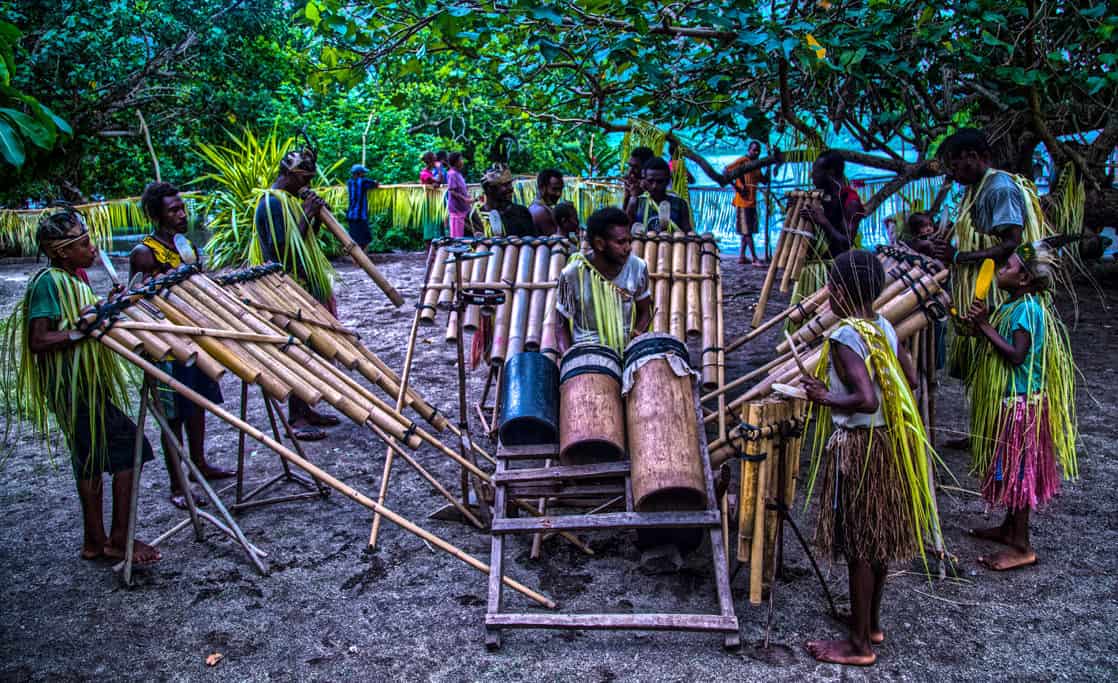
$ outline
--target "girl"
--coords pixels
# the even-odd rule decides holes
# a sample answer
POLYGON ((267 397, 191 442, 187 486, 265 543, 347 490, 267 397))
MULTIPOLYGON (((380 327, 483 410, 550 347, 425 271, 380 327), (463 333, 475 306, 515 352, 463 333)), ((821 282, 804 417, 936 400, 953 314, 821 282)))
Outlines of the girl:
POLYGON ((1053 239, 1023 244, 996 273, 996 283, 1010 297, 989 316, 984 302, 974 302, 967 316, 981 341, 988 341, 994 352, 980 355, 968 384, 971 406, 973 470, 986 473, 981 491, 989 505, 1006 507, 1007 513, 1001 526, 969 531, 973 536, 1009 546, 1004 550, 978 560, 990 569, 999 571, 1036 564, 1037 556, 1030 544, 1028 526, 1030 511, 1046 504, 1059 490, 1058 460, 1066 478, 1077 477, 1074 373, 1067 330, 1041 299, 1057 276, 1058 262, 1053 239))
POLYGON ((880 607, 888 563, 922 555, 922 539, 938 531, 938 520, 929 486, 929 445, 910 387, 916 380, 915 367, 888 320, 873 311, 872 304, 884 285, 885 274, 879 261, 871 253, 854 249, 838 256, 829 274, 830 306, 844 318, 824 343, 815 377, 802 379, 809 400, 821 407, 809 481, 809 498, 818 474, 822 472, 821 501, 815 542, 825 551, 843 553, 848 561, 851 610, 848 640, 808 641, 807 649, 819 661, 862 666, 872 665, 877 660, 871 645, 883 642, 880 607), (834 430, 822 446, 828 416, 834 430))

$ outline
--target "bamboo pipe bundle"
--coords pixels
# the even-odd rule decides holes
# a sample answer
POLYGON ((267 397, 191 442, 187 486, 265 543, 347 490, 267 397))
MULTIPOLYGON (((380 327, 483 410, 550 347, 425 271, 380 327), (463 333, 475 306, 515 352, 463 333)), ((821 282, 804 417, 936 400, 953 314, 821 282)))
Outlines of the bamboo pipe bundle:
MULTIPOLYGON (((701 290, 700 280, 691 279, 687 281, 686 306, 686 338, 691 340, 698 339, 702 332, 702 322, 700 294, 701 290)), ((706 243, 692 240, 687 242, 686 251, 686 272, 692 274, 701 274, 701 251, 707 247, 706 243)))
POLYGON ((762 285, 751 323, 753 327, 759 326, 764 318, 765 309, 776 277, 777 271, 785 267, 793 238, 793 232, 795 222, 799 215, 799 210, 802 205, 805 193, 798 191, 792 191, 787 194, 789 201, 789 208, 785 214, 785 218, 775 251, 762 285))
MULTIPOLYGON (((769 436, 763 440, 760 446, 764 457, 759 464, 757 479, 757 492, 754 497, 753 527, 750 548, 749 600, 752 605, 760 605, 762 597, 762 574, 766 544, 765 524, 767 495, 774 469, 774 459, 772 453, 773 436, 769 436)), ((774 420, 774 409, 771 403, 766 401, 761 403, 761 424, 768 424, 774 420)))
MULTIPOLYGON (((503 364, 508 349, 509 321, 512 305, 512 294, 507 293, 504 302, 497 307, 494 319, 494 329, 490 355, 491 361, 494 365, 503 364)), ((505 247, 502 264, 500 280, 507 282, 515 282, 519 264, 520 240, 512 241, 505 247)))
POLYGON ((719 284, 714 279, 717 255, 704 243, 700 261, 700 271, 705 277, 700 282, 702 318, 701 330, 703 350, 701 354, 702 376, 702 391, 709 391, 718 385, 718 354, 715 349, 720 345, 717 336, 717 305, 716 288, 719 284))
MULTIPOLYGON (((436 305, 440 292, 427 288, 421 305, 420 322, 426 325, 433 324, 437 313, 436 305)), ((428 281, 432 283, 441 283, 446 269, 446 257, 448 252, 445 247, 439 247, 436 251, 431 272, 428 281)))
POLYGON ((373 281, 395 306, 401 306, 404 300, 393 286, 379 271, 372 263, 368 256, 352 239, 347 232, 338 222, 329 209, 324 206, 319 211, 319 217, 328 230, 340 241, 343 249, 350 257, 373 281))
MULTIPOLYGON (((802 215, 803 205, 795 218, 794 240, 781 282, 780 291, 787 292, 791 284, 798 281, 815 237, 815 225, 802 215)), ((821 192, 816 191, 807 193, 804 206, 809 205, 820 209, 821 192)))
POLYGON ((810 296, 787 308, 780 313, 770 318, 746 334, 741 336, 727 344, 724 352, 732 352, 746 343, 759 336, 786 319, 797 325, 801 323, 810 316, 823 304, 828 300, 829 293, 827 287, 822 287, 810 296))
MULTIPOLYGON (((546 290, 540 289, 532 289, 529 296, 527 327, 524 344, 524 349, 530 351, 539 351, 541 347, 541 341, 546 310, 545 305, 548 300, 550 292, 558 290, 556 288, 546 290)), ((532 282, 539 283, 546 281, 550 272, 552 259, 551 254, 552 248, 545 244, 540 244, 536 249, 534 264, 532 272, 532 282)))
MULTIPOLYGON (((751 556, 751 544, 753 535, 758 478, 760 466, 763 459, 760 454, 760 444, 758 440, 751 439, 744 442, 739 479, 738 516, 738 542, 737 559, 741 562, 747 562, 751 556)), ((761 408, 759 403, 751 402, 741 409, 742 418, 747 424, 755 426, 761 424, 761 408)))
MULTIPOLYGON (((547 290, 545 302, 545 315, 539 350, 557 363, 559 359, 559 353, 557 347, 555 324, 557 313, 555 309, 558 292, 557 287, 547 290)), ((551 248, 551 254, 548 272, 548 280, 557 281, 567 260, 566 249, 561 245, 556 245, 551 248)))
MULTIPOLYGON (((193 366, 198 365, 199 355, 204 354, 206 359, 201 362, 207 367, 198 366, 208 375, 214 367, 221 368, 212 359, 187 337, 176 334, 161 333, 146 326, 157 326, 167 321, 156 317, 137 302, 123 311, 132 323, 116 323, 127 328, 137 325, 144 325, 146 330, 154 333, 171 347, 171 351, 177 362, 187 366, 193 366)), ((224 374, 224 368, 218 374, 218 379, 224 374)))
POLYGON ((653 332, 668 332, 669 325, 671 284, 667 276, 671 271, 673 250, 671 242, 667 239, 663 239, 657 242, 656 274, 663 276, 655 280, 654 290, 653 332))
POLYGON ((525 350, 525 337, 528 320, 530 293, 524 286, 530 284, 535 263, 535 253, 538 249, 528 242, 522 245, 518 254, 518 261, 515 281, 516 287, 512 294, 513 300, 509 315, 508 343, 505 358, 509 358, 525 350))

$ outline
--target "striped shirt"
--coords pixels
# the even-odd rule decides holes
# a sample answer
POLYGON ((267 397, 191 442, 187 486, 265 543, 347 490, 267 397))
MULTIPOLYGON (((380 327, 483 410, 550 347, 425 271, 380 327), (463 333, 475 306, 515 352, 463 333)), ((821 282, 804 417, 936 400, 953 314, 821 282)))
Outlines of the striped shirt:
POLYGON ((368 203, 366 197, 367 191, 378 186, 377 182, 365 177, 352 176, 347 182, 347 186, 349 201, 346 217, 349 220, 366 220, 368 216, 368 203))

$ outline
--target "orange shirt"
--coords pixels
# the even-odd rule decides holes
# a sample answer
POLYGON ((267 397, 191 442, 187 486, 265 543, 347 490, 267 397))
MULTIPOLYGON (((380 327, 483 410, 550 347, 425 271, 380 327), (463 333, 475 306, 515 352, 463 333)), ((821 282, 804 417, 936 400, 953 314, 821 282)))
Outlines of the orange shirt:
MULTIPOLYGON (((732 201, 735 207, 746 208, 756 207, 757 201, 757 190, 763 174, 759 168, 745 174, 734 181, 733 185, 736 191, 732 201)), ((741 157, 725 169, 727 173, 733 172, 736 167, 756 161, 747 157, 741 157)))

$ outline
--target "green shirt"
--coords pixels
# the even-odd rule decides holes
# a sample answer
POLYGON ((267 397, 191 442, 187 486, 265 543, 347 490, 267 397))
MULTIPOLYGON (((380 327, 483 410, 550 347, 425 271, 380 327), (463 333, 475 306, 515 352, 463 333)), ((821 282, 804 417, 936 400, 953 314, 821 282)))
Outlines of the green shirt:
POLYGON ((45 270, 31 282, 31 291, 28 303, 27 321, 31 321, 37 318, 46 318, 52 321, 58 321, 62 319, 61 305, 53 278, 45 270))
POLYGON ((1026 297, 1002 304, 998 310, 998 332, 1011 344, 1015 332, 1022 329, 1030 334, 1030 345, 1023 362, 1012 368, 1010 382, 1006 390, 1007 397, 1044 391, 1043 355, 1042 351, 1045 339, 1045 311, 1043 305, 1034 297, 1026 297))

